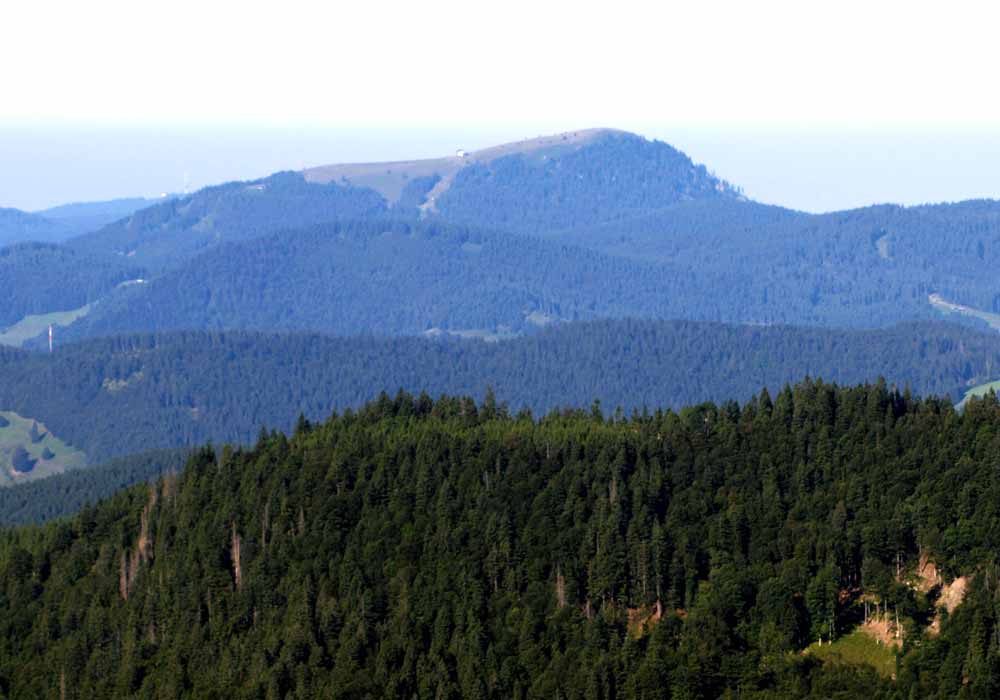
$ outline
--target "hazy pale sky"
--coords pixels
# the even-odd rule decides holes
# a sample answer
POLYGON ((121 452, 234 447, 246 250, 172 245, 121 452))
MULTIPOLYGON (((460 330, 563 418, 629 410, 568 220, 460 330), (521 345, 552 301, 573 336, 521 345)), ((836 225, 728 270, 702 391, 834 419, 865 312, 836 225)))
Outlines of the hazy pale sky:
POLYGON ((1000 3, 890 1, 624 2, 414 2, 192 1, 98 0, 66 2, 6 2, 0 15, 0 205, 34 208, 101 192, 127 196, 182 187, 184 171, 194 186, 318 162, 437 155, 460 139, 467 148, 500 139, 593 126, 613 126, 668 140, 762 199, 815 210, 886 200, 908 202, 992 195, 1000 189, 991 173, 1000 171, 1000 91, 995 90, 1000 3), (47 143, 51 163, 74 161, 56 178, 17 178, 17 170, 39 143, 47 143), (804 172, 825 193, 808 197, 801 180, 804 172), (107 167, 129 167, 139 172, 111 174, 107 167), (159 134, 159 145, 141 140, 159 134))
POLYGON ((562 123, 609 124, 645 123, 763 125, 994 125, 1000 123, 1000 92, 995 89, 1000 2, 898 0, 645 2, 427 0, 423 2, 267 0, 110 0, 68 1, 6 2, 0 14, 0 64, 3 68, 3 120, 90 120, 98 122, 305 124, 320 126, 417 126, 562 123))

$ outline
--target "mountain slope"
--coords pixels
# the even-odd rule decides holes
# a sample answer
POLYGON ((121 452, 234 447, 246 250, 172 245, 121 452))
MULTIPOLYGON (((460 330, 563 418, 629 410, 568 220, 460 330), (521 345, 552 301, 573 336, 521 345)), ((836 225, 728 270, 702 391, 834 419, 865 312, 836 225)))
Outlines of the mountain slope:
MULTIPOLYGON (((942 292, 949 301, 959 298, 986 299, 998 285, 989 270, 992 252, 975 264, 975 243, 927 244, 932 253, 956 251, 955 260, 935 263, 927 252, 918 252, 912 239, 894 244, 887 256, 885 239, 930 237, 934 220, 923 221, 920 213, 888 207, 876 212, 848 212, 836 217, 802 217, 788 210, 735 201, 717 207, 707 202, 681 204, 638 219, 640 227, 668 220, 673 228, 660 244, 647 236, 641 244, 652 260, 628 260, 621 254, 622 238, 633 235, 624 221, 618 241, 608 237, 609 225, 579 237, 605 253, 566 243, 578 237, 567 233, 555 240, 506 234, 431 220, 420 222, 380 219, 318 226, 215 247, 146 285, 114 292, 96 311, 70 329, 69 338, 152 330, 216 329, 311 330, 334 333, 417 334, 434 328, 487 333, 522 331, 538 321, 634 317, 874 328, 908 320, 939 318, 928 296, 942 292)), ((990 214, 954 210, 953 229, 988 223, 990 214)))
POLYGON ((73 231, 62 223, 33 214, 10 208, 0 208, 0 248, 12 244, 32 241, 39 242, 56 242, 64 240, 73 235, 73 231))
POLYGON ((25 243, 0 248, 0 298, 4 299, 0 307, 0 330, 21 320, 25 316, 77 309, 102 298, 122 283, 143 276, 145 270, 124 260, 87 254, 59 245, 36 243, 25 243))
POLYGON ((135 197, 93 202, 79 202, 56 206, 35 213, 49 220, 61 224, 68 233, 67 238, 94 231, 127 217, 140 210, 162 203, 162 199, 150 199, 135 197))
MULTIPOLYGON (((7 533, 0 541, 0 692, 11 698, 227 697, 478 698, 802 698, 995 697, 999 688, 994 548, 1000 529, 995 453, 1000 435, 1000 406, 980 401, 961 416, 935 400, 914 401, 878 385, 843 389, 809 382, 744 405, 706 405, 634 419, 608 421, 583 410, 536 422, 466 399, 399 396, 314 427, 303 422, 293 437, 266 434, 252 450, 201 451, 182 475, 121 493, 68 521, 7 533), (894 680, 870 669, 798 653, 814 641, 838 638, 860 627, 866 601, 895 611, 906 639, 894 680), (935 599, 895 579, 929 561, 950 581, 965 572, 968 592, 934 634, 926 629, 935 599)), ((873 619, 893 630, 882 610, 873 619)))
MULTIPOLYGON (((532 319, 586 319, 606 317, 677 318, 731 322, 808 324, 830 327, 877 327, 940 316, 929 300, 932 295, 985 312, 1000 312, 1000 284, 993 272, 1000 263, 1000 203, 988 201, 906 208, 886 205, 816 216, 751 202, 669 145, 610 130, 589 130, 502 146, 438 161, 332 166, 300 173, 281 173, 252 183, 230 183, 149 208, 70 243, 71 249, 92 259, 132 264, 154 280, 147 288, 113 292, 104 282, 86 284, 102 289, 100 308, 71 331, 71 337, 148 330, 224 328, 309 330, 340 333, 415 334, 435 327, 484 333, 526 329, 532 319), (456 235, 375 235, 404 226, 411 231, 466 231, 456 235), (552 242, 525 241, 525 234, 552 242), (325 241, 321 229, 338 238, 325 241)), ((21 278, 18 292, 30 299, 47 300, 46 279, 21 278)), ((69 261, 69 272, 52 268, 50 277, 78 275, 80 267, 69 261)))
POLYGON ((280 173, 257 181, 209 187, 193 195, 153 206, 72 242, 79 249, 101 254, 126 254, 155 271, 176 266, 198 252, 222 242, 255 238, 278 228, 293 228, 334 221, 380 218, 391 210, 397 218, 440 210, 443 219, 526 233, 565 228, 579 222, 611 219, 692 198, 735 198, 737 192, 670 146, 609 129, 592 129, 497 146, 461 156, 403 163, 347 164, 310 169, 301 173, 280 173))
POLYGON ((413 335, 432 329, 521 330, 531 325, 534 313, 567 320, 603 317, 650 316, 670 317, 685 297, 684 286, 692 276, 670 270, 670 288, 664 285, 666 270, 536 239, 431 222, 370 221, 330 224, 217 247, 148 284, 121 290, 70 329, 78 337, 137 331, 203 329, 312 330, 341 334, 413 335), (663 295, 676 289, 674 297, 663 295))
POLYGON ((543 234, 582 224, 623 219, 686 200, 740 200, 738 191, 667 144, 613 129, 588 129, 515 142, 444 158, 402 162, 332 165, 304 170, 306 181, 321 183, 345 183, 377 190, 391 202, 397 201, 413 181, 433 177, 433 187, 427 190, 418 205, 424 215, 438 215, 447 220, 530 234, 543 234))
POLYGON ((1000 365, 1000 337, 946 324, 909 324, 885 330, 848 332, 803 328, 734 326, 688 322, 605 321, 560 325, 534 335, 500 343, 446 339, 395 338, 335 338, 306 334, 188 333, 93 340, 61 347, 52 355, 9 350, 0 353, 0 407, 38 418, 95 461, 152 448, 227 441, 250 442, 264 425, 286 429, 300 412, 315 421, 398 389, 481 396, 488 386, 514 409, 528 407, 537 413, 598 400, 610 411, 620 406, 627 412, 647 406, 678 407, 707 400, 747 399, 762 385, 774 390, 809 375, 844 383, 874 381, 881 375, 922 395, 949 394, 957 401, 967 386, 993 380, 1000 365))
POLYGON ((666 144, 623 132, 607 132, 576 148, 558 153, 517 153, 482 162, 473 162, 456 173, 450 187, 435 198, 435 210, 446 220, 496 227, 528 234, 545 234, 582 225, 621 220, 684 201, 708 199, 726 201, 740 199, 737 191, 727 183, 709 174, 704 166, 696 166, 686 155, 666 144))
POLYGON ((534 159, 554 157, 586 146, 610 136, 625 133, 614 130, 595 128, 527 139, 473 151, 460 150, 454 156, 408 161, 338 164, 314 167, 302 171, 306 181, 322 184, 348 183, 356 187, 366 187, 376 190, 390 202, 397 202, 411 181, 435 176, 438 180, 432 199, 436 198, 450 187, 457 172, 471 165, 488 165, 498 159, 510 156, 524 156, 534 159))
POLYGON ((43 522, 76 514, 84 508, 138 483, 154 480, 163 475, 181 472, 191 452, 186 447, 167 450, 154 450, 115 459, 103 464, 95 465, 0 489, 0 526, 5 527, 43 522))
POLYGON ((129 217, 89 234, 74 239, 69 243, 74 249, 96 255, 123 256, 154 271, 176 267, 197 254, 224 242, 250 240, 267 234, 275 230, 348 219, 363 219, 383 216, 387 210, 384 199, 374 191, 332 184, 325 186, 307 183, 299 173, 279 173, 269 177, 250 182, 235 182, 203 189, 189 196, 170 200, 136 212, 129 217))

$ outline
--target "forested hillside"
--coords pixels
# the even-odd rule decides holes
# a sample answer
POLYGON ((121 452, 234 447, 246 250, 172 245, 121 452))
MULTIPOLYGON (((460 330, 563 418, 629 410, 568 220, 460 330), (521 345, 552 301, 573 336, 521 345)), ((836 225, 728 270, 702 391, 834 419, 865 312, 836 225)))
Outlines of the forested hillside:
POLYGON ((675 236, 683 251, 656 263, 630 260, 558 242, 442 223, 379 220, 329 224, 216 247, 146 285, 115 291, 94 312, 71 328, 68 338, 142 331, 205 329, 310 330, 341 334, 415 335, 430 329, 519 332, 531 327, 535 319, 574 320, 627 317, 821 325, 828 327, 879 327, 906 320, 939 318, 927 295, 941 291, 950 299, 993 288, 993 275, 971 272, 963 276, 921 260, 906 265, 881 257, 871 233, 858 234, 864 227, 850 227, 837 235, 810 236, 799 231, 787 236, 762 225, 760 235, 732 245, 717 235, 695 245, 690 237, 675 236))
POLYGON ((322 185, 307 183, 300 173, 284 172, 251 182, 234 182, 203 189, 189 196, 173 199, 139 211, 102 229, 73 239, 69 244, 75 249, 98 255, 127 255, 134 261, 156 271, 176 267, 197 254, 222 242, 251 240, 278 230, 342 220, 360 220, 385 215, 387 208, 384 199, 372 190, 334 184, 322 185))
POLYGON ((72 231, 60 223, 37 215, 15 209, 0 207, 0 247, 16 243, 32 241, 41 242, 52 242, 62 240, 72 235, 72 231))
POLYGON ((77 252, 62 246, 40 243, 24 243, 0 248, 0 322, 0 330, 21 320, 24 316, 76 309, 96 300, 111 292, 121 283, 144 275, 142 268, 118 258, 108 258, 77 252))
POLYGON ((1000 446, 1000 408, 994 399, 972 402, 962 415, 937 399, 916 400, 878 384, 846 389, 808 381, 771 396, 611 421, 591 411, 568 412, 537 422, 488 400, 477 406, 471 399, 388 398, 316 426, 301 421, 293 438, 268 434, 251 450, 202 451, 179 477, 125 491, 65 522, 3 533, 0 543, 0 689, 6 697, 449 698, 989 698, 1000 692, 997 594, 1000 484, 994 462, 1000 446), (866 617, 903 643, 893 674, 855 663, 826 662, 811 642, 853 635, 866 617), (936 613, 937 595, 954 581, 965 581, 964 601, 936 613), (939 571, 941 583, 928 589, 905 584, 929 563, 939 571))
POLYGON ((17 275, 0 273, 0 290, 13 289, 0 326, 13 324, 25 315, 67 310, 100 300, 93 313, 74 324, 67 339, 142 331, 221 329, 315 331, 342 334, 414 335, 433 328, 504 335, 530 329, 535 321, 634 317, 853 328, 885 327, 902 321, 939 319, 930 294, 986 312, 1000 312, 1000 291, 994 271, 1000 262, 1000 205, 991 200, 908 208, 886 205, 818 216, 752 202, 669 145, 621 132, 599 131, 572 147, 517 151, 518 144, 500 146, 462 158, 441 159, 449 172, 406 176, 366 164, 366 183, 394 177, 392 202, 379 191, 334 178, 323 185, 291 171, 250 182, 229 183, 162 202, 40 254, 17 275), (151 283, 117 291, 110 281, 142 276, 151 283))
POLYGON ((740 199, 734 187, 710 174, 704 166, 696 165, 684 154, 665 143, 622 132, 609 131, 581 147, 561 153, 520 153, 485 162, 476 162, 458 171, 450 185, 435 201, 434 211, 447 220, 500 228, 527 234, 545 234, 564 229, 633 217, 683 201, 702 200, 717 202, 740 199))
POLYGON ((135 197, 93 202, 78 202, 61 205, 37 212, 38 215, 63 226, 70 233, 66 237, 79 235, 97 230, 129 216, 139 210, 144 209, 162 202, 163 198, 158 200, 135 197))
POLYGON ((138 483, 153 480, 164 474, 179 473, 185 465, 191 450, 184 448, 148 451, 119 458, 83 469, 70 471, 38 480, 0 489, 0 526, 6 526, 37 523, 78 513, 84 506, 96 503, 120 490, 138 483))
MULTIPOLYGON (((932 292, 985 311, 1000 311, 1000 290, 992 273, 1000 263, 1000 202, 982 200, 956 204, 910 207, 884 205, 822 215, 810 215, 744 201, 700 201, 683 203, 627 220, 582 226, 556 234, 557 240, 636 260, 669 262, 702 271, 706 275, 730 273, 752 284, 764 307, 795 308, 797 296, 809 302, 793 312, 831 321, 848 314, 878 316, 917 317, 932 292)), ((742 306, 734 297, 735 308, 742 306)))
POLYGON ((202 329, 307 330, 341 334, 415 335, 437 327, 449 330, 520 331, 532 324, 532 313, 565 320, 637 316, 668 318, 680 316, 680 308, 693 299, 684 289, 694 282, 694 273, 651 266, 539 239, 433 222, 368 221, 328 224, 220 246, 145 285, 120 290, 70 330, 73 337, 108 335, 127 332, 202 329))
POLYGON ((920 395, 950 395, 956 401, 968 386, 996 379, 1000 370, 1000 337, 942 323, 909 324, 885 330, 848 332, 801 328, 736 326, 688 322, 608 321, 557 326, 535 335, 495 344, 471 340, 404 338, 333 338, 309 334, 183 333, 112 338, 59 347, 53 355, 11 350, 0 352, 0 406, 45 422, 55 433, 86 452, 91 462, 153 448, 227 441, 249 443, 263 426, 289 429, 300 412, 313 421, 324 419, 334 410, 360 406, 387 390, 482 396, 488 387, 514 408, 528 407, 538 415, 563 406, 581 406, 598 399, 608 412, 620 407, 627 413, 645 406, 678 407, 708 400, 747 399, 765 385, 775 391, 808 375, 845 383, 873 381, 882 375, 920 395))

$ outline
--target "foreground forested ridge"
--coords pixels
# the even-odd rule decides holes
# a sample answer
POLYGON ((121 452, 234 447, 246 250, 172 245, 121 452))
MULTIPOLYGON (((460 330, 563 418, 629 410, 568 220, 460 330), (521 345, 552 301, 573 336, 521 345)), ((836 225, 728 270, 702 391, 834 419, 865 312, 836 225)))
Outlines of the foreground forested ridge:
POLYGON ((266 433, 251 450, 202 450, 180 476, 126 491, 64 522, 2 533, 0 549, 0 688, 8 697, 403 697, 588 698, 992 697, 999 689, 996 543, 1000 541, 999 406, 994 399, 972 401, 961 415, 946 401, 910 398, 881 384, 847 388, 806 381, 771 398, 765 392, 742 407, 733 402, 608 420, 597 410, 552 414, 539 422, 488 400, 388 397, 315 426, 301 420, 293 437, 266 433), (862 667, 821 663, 814 654, 794 654, 813 640, 844 636, 862 618, 862 600, 899 614, 902 650, 895 681, 862 667), (921 559, 934 561, 946 584, 962 574, 969 587, 964 602, 929 628, 936 597, 902 583, 921 559))

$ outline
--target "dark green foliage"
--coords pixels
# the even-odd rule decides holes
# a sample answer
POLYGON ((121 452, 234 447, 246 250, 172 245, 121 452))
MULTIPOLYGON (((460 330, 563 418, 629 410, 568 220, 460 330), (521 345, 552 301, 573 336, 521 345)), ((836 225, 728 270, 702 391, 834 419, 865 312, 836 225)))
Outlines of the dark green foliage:
POLYGON ((4 416, 0 415, 0 428, 4 428, 9 426, 10 425, 10 421, 6 418, 4 416))
POLYGON ((119 490, 169 473, 181 471, 189 455, 187 448, 155 451, 124 457, 96 466, 73 470, 38 480, 0 489, 0 525, 6 526, 36 523, 77 513, 86 505, 107 497, 119 490))
MULTIPOLYGON (((831 698, 990 697, 997 687, 996 543, 1000 534, 1000 480, 994 463, 1000 446, 1000 407, 994 399, 972 401, 963 415, 937 399, 916 400, 877 384, 849 389, 810 381, 745 404, 706 405, 619 420, 579 410, 553 414, 540 421, 511 416, 503 405, 460 398, 388 397, 319 425, 302 424, 294 437, 265 432, 253 450, 202 450, 178 479, 130 489, 66 521, 0 535, 0 691, 10 698, 42 698, 65 686, 66 697, 647 698, 831 698), (861 586, 866 561, 912 566, 922 551, 934 557, 946 577, 974 573, 968 600, 946 621, 936 640, 909 639, 895 683, 861 667, 827 666, 795 652, 818 635, 853 624, 839 592, 861 586), (641 634, 628 632, 629 614, 651 614, 659 603, 664 617, 641 634)), ((899 606, 915 595, 901 585, 899 606)))
POLYGON ((610 411, 620 406, 627 412, 647 406, 678 407, 707 400, 748 399, 763 385, 774 390, 809 375, 844 383, 871 381, 883 375, 921 395, 951 394, 956 400, 966 385, 991 380, 1000 364, 1000 337, 942 323, 910 324, 886 330, 850 332, 782 327, 729 326, 694 322, 602 321, 558 326, 530 336, 500 343, 439 339, 332 338, 314 335, 265 335, 241 333, 183 333, 95 340, 59 348, 53 355, 0 349, 0 406, 44 422, 53 433, 86 452, 92 461, 158 447, 232 441, 247 443, 256 438, 261 425, 291 430, 294 417, 301 413, 311 420, 325 419, 333 410, 361 406, 384 389, 481 396, 492 385, 499 400, 540 413, 564 406, 589 404, 596 398, 610 411))
POLYGON ((47 461, 53 459, 56 455, 47 447, 43 449, 42 455, 42 459, 47 461))
POLYGON ((37 422, 33 422, 29 434, 32 444, 37 444, 43 440, 46 434, 39 431, 37 422))
POLYGON ((79 308, 102 297, 122 282, 143 276, 143 271, 138 266, 127 264, 116 258, 102 257, 79 253, 62 246, 37 243, 26 243, 0 248, 0 317, 0 329, 15 323, 25 316, 79 308))

